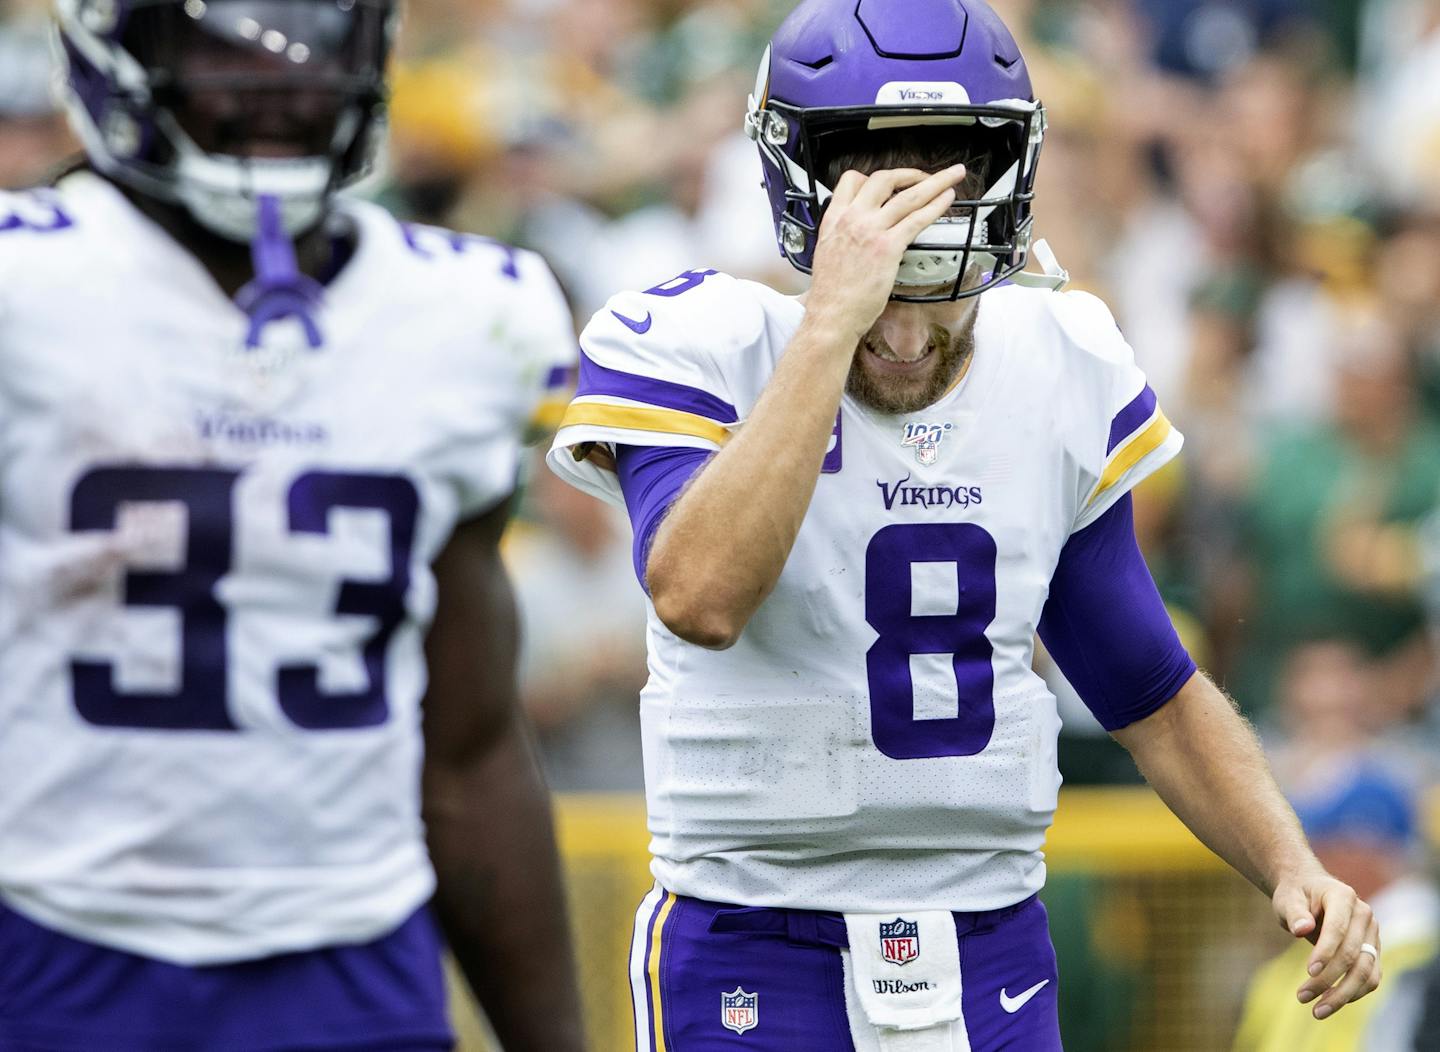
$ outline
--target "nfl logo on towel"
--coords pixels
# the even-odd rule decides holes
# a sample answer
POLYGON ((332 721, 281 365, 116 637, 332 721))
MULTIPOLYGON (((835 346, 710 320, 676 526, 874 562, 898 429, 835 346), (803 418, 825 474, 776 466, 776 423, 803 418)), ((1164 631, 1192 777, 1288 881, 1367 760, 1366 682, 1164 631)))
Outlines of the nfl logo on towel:
POLYGON ((722 993, 722 1023, 726 1029, 742 1034, 758 1025, 758 993, 747 993, 738 985, 732 993, 722 993))
POLYGON ((905 920, 897 917, 896 921, 888 923, 882 922, 879 926, 882 954, 884 961, 903 966, 918 958, 920 951, 918 933, 918 923, 905 920))

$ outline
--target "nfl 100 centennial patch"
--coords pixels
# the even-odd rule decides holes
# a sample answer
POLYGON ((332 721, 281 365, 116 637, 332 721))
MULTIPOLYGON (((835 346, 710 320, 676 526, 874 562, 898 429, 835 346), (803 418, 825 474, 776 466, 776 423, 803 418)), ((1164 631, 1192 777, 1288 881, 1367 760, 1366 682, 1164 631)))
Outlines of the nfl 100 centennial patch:
POLYGON ((947 422, 938 424, 912 423, 904 425, 901 441, 902 448, 914 448, 917 461, 924 466, 933 465, 938 459, 940 444, 945 435, 954 428, 954 423, 947 422))

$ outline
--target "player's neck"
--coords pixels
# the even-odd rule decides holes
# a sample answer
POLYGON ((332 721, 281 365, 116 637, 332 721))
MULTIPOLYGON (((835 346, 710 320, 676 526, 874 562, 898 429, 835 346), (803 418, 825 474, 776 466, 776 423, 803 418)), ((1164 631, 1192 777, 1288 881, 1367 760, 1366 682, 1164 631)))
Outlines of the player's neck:
MULTIPOLYGON (((195 221, 184 208, 156 200, 122 186, 121 191, 138 209, 159 226, 204 267, 227 296, 232 297, 255 276, 250 246, 221 237, 195 221)), ((297 264, 302 273, 323 283, 333 277, 343 262, 336 254, 347 256, 353 245, 353 231, 345 235, 346 244, 338 249, 328 224, 322 222, 298 239, 295 244, 297 264)))

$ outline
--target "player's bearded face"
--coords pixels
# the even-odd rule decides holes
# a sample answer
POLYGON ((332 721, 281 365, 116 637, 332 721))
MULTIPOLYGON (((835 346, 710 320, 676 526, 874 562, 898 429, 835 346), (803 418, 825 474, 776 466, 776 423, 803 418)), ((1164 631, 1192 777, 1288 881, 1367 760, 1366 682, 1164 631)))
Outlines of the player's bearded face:
POLYGON ((846 384, 847 393, 867 407, 889 414, 910 414, 935 403, 949 390, 973 356, 975 311, 972 302, 927 304, 891 302, 857 348, 846 384))

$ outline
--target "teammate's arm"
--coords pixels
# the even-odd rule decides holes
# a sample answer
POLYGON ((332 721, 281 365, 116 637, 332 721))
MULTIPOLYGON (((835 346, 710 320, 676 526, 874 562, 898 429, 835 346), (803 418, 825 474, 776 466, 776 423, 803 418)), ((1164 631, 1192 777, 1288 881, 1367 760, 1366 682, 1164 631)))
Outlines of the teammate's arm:
POLYGON ((851 170, 841 177, 821 224, 805 318, 740 432, 710 462, 676 502, 657 531, 648 557, 646 580, 657 615, 679 638, 717 650, 732 645, 779 577, 806 514, 832 433, 846 379, 857 345, 887 305, 903 253, 917 236, 949 208, 965 169, 957 166, 933 175, 910 169, 878 172, 868 177, 851 170))
POLYGON ((508 503, 458 528, 434 566, 438 592, 435 618, 426 643, 430 680, 424 703, 425 761, 423 783, 423 814, 437 880, 435 907, 450 947, 507 1052, 572 1052, 583 1048, 578 990, 548 796, 518 702, 516 683, 517 618, 512 591, 497 546, 509 512, 508 503))
POLYGON ((1276 785, 1253 729, 1205 674, 1196 672, 1171 701, 1152 714, 1113 734, 1131 753, 1146 778, 1169 807, 1208 847, 1271 897, 1276 916, 1289 933, 1315 942, 1307 967, 1311 975, 1296 993, 1303 1004, 1319 998, 1312 1011, 1320 1020, 1374 990, 1381 980, 1378 957, 1360 951, 1363 942, 1378 947, 1381 939, 1370 907, 1347 885, 1329 875, 1311 851, 1296 816, 1276 785))

